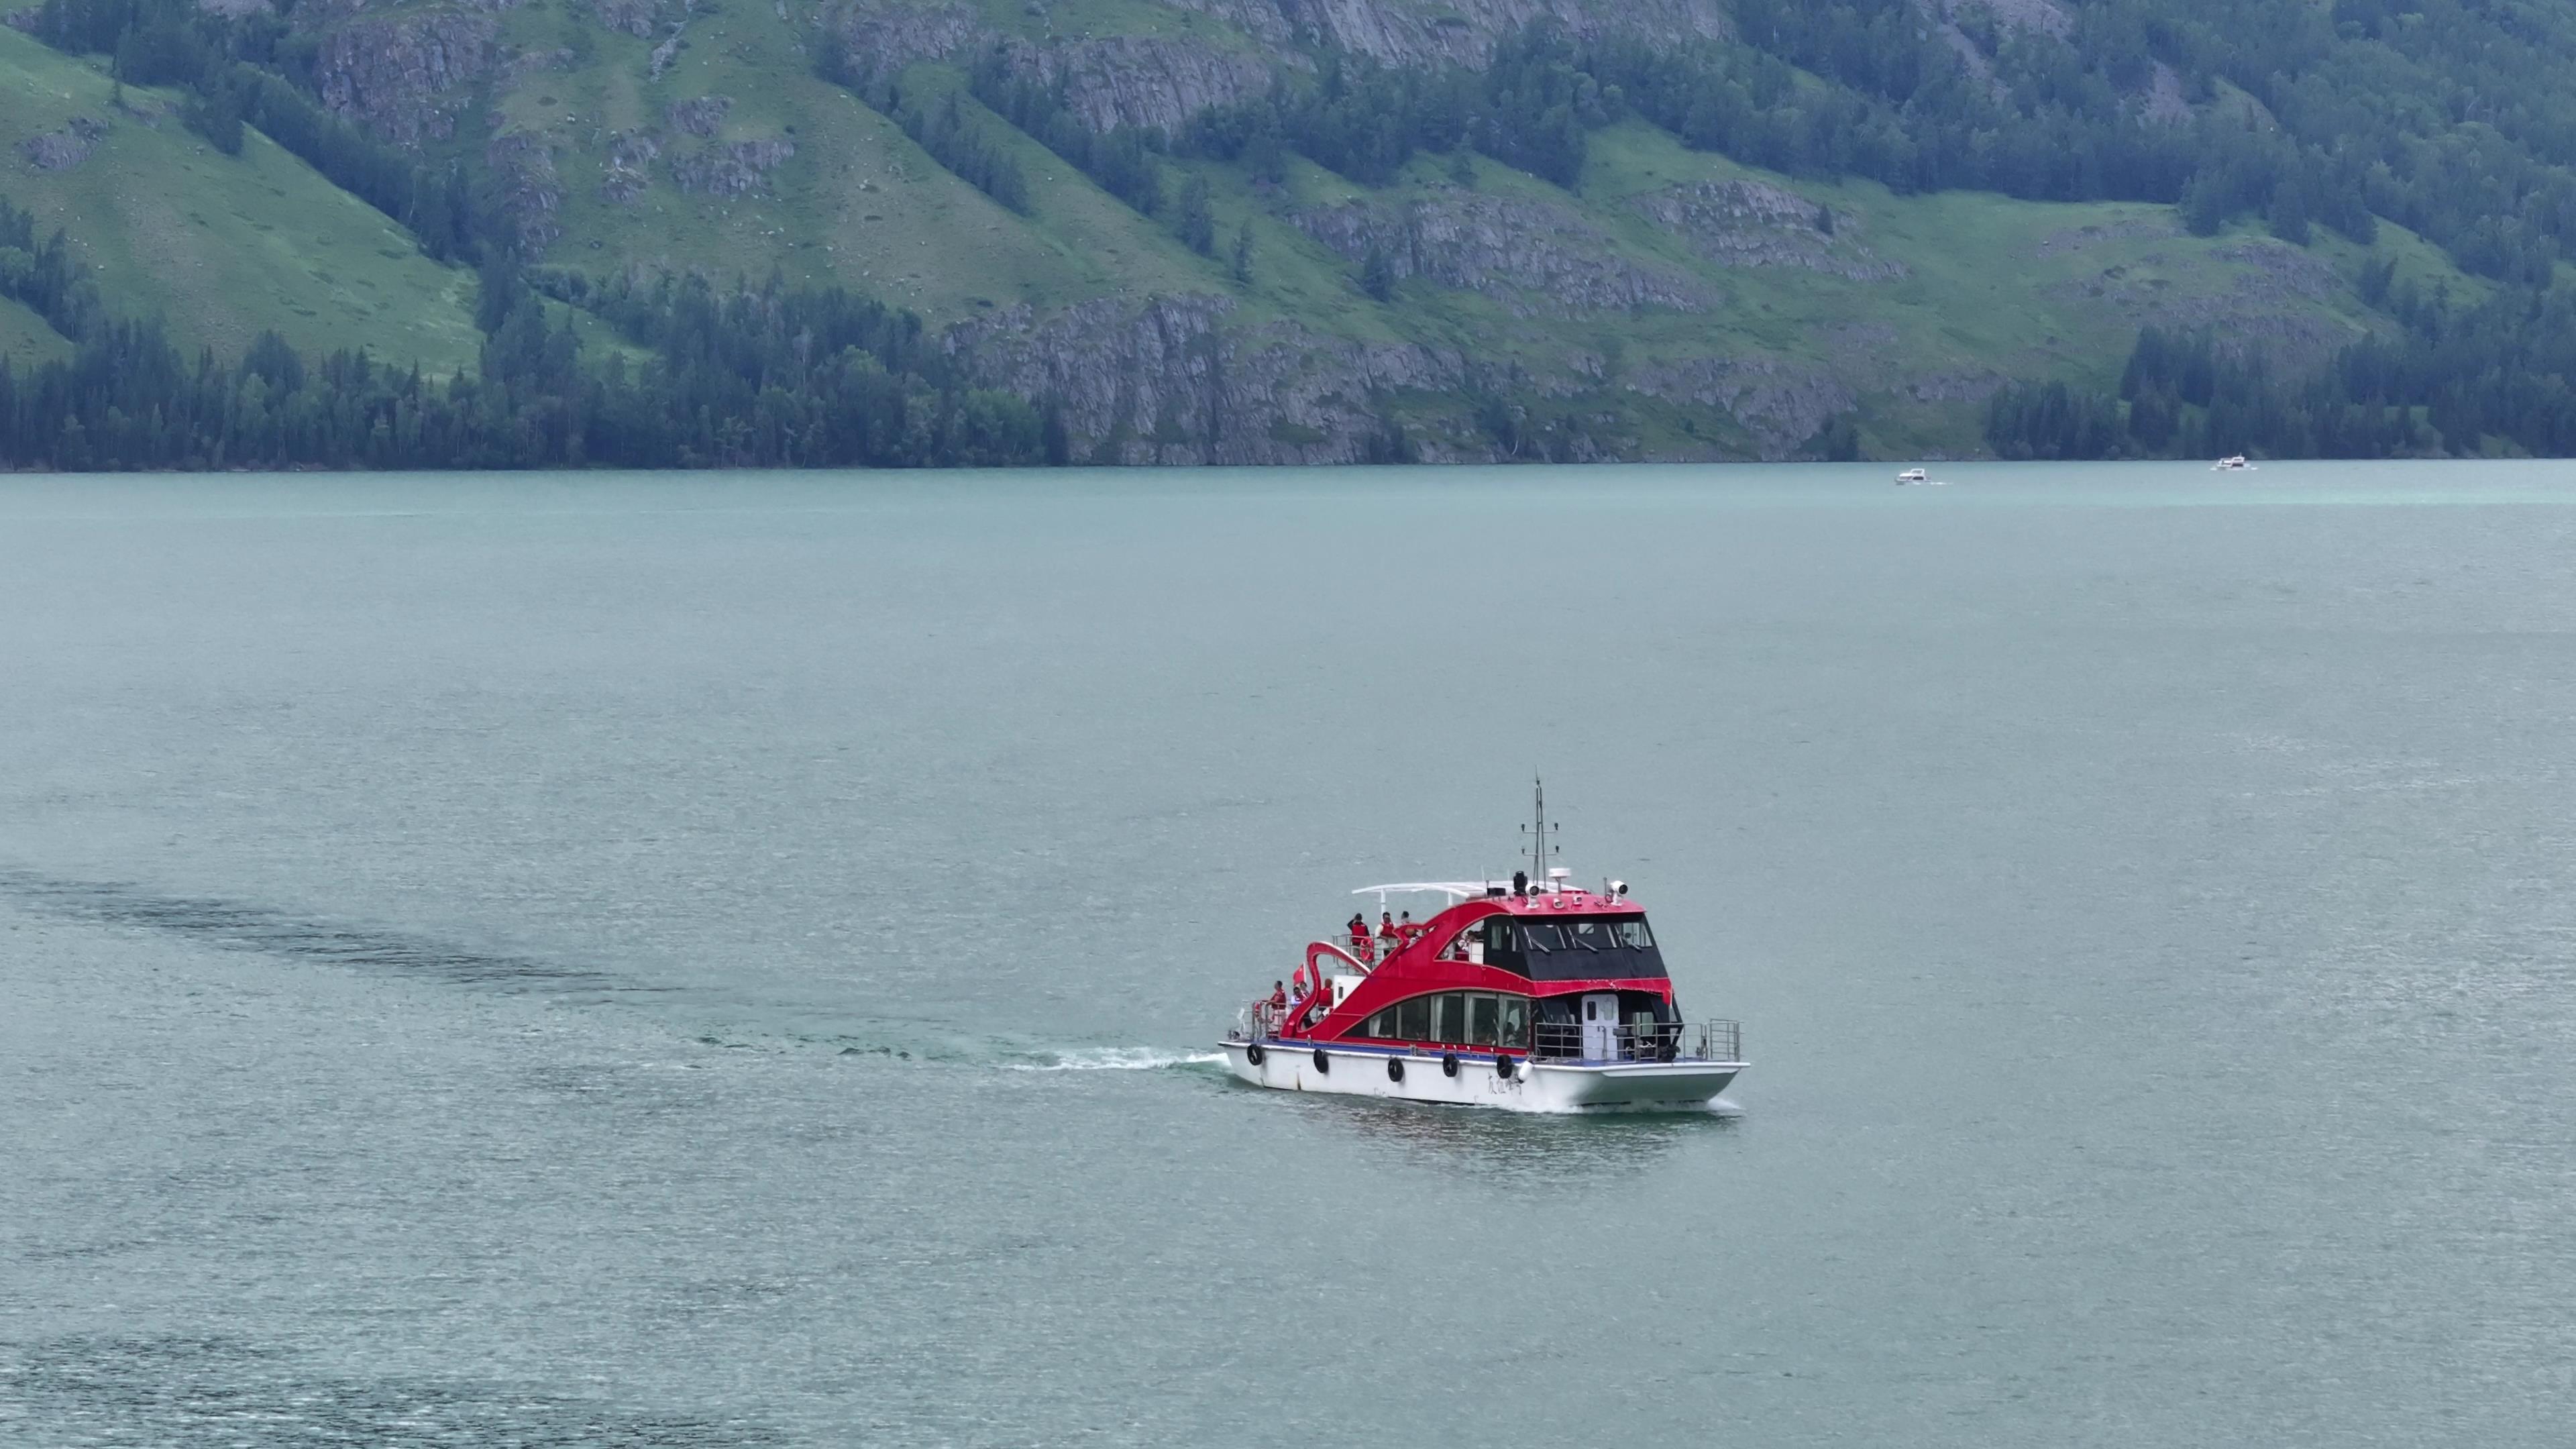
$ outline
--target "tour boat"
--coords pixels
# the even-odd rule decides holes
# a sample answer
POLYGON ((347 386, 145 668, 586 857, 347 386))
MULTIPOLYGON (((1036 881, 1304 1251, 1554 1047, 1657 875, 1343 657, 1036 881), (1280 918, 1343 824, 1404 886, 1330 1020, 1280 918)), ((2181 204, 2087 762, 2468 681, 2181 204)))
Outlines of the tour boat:
POLYGON ((2231 455, 2217 460, 2213 465, 2213 471, 2251 471, 2255 468, 2244 455, 2231 455))
POLYGON ((1704 1109, 1745 1069, 1737 1021, 1684 1020, 1647 914, 1622 881, 1607 881, 1598 891, 1576 887, 1564 868, 1550 868, 1542 792, 1529 856, 1543 877, 1517 870, 1510 882, 1412 882, 1363 887, 1352 894, 1379 899, 1379 923, 1355 916, 1346 939, 1309 943, 1291 990, 1255 998, 1220 1045, 1233 1075, 1262 1087, 1549 1112, 1704 1109), (1385 903, 1398 894, 1443 896, 1448 903, 1420 924, 1388 925, 1385 903))
POLYGON ((1908 484, 1922 484, 1929 483, 1927 469, 1919 467, 1903 470, 1896 477, 1896 482, 1901 485, 1908 484))

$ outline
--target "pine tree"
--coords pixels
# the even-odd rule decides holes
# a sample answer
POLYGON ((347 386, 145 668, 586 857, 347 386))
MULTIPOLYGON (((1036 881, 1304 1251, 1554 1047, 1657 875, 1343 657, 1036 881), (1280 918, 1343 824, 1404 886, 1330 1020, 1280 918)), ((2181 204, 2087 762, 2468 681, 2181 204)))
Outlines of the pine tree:
POLYGON ((1182 188, 1175 230, 1184 243, 1203 256, 1212 256, 1215 250, 1216 230, 1209 183, 1203 177, 1193 176, 1182 188))
POLYGON ((1397 281, 1392 260, 1383 248, 1373 244, 1366 255, 1360 278, 1362 290, 1373 299, 1383 303, 1391 299, 1397 281))
POLYGON ((1254 244, 1250 225, 1248 221, 1239 230, 1233 246, 1230 264, 1230 272, 1233 279, 1239 286, 1249 287, 1252 281, 1252 265, 1254 244))

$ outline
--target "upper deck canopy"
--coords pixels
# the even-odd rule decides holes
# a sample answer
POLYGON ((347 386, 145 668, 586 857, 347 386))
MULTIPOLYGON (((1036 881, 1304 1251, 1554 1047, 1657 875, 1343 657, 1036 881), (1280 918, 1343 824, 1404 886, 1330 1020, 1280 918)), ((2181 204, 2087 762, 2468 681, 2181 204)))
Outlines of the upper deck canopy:
POLYGON ((1490 899, 1497 908, 1519 914, 1551 914, 1567 911, 1635 913, 1643 908, 1625 895, 1607 895, 1561 884, 1552 890, 1535 882, 1525 896, 1511 895, 1508 885, 1500 882, 1415 882, 1378 885, 1356 889, 1352 894, 1384 896, 1407 893, 1442 893, 1455 900, 1490 899))

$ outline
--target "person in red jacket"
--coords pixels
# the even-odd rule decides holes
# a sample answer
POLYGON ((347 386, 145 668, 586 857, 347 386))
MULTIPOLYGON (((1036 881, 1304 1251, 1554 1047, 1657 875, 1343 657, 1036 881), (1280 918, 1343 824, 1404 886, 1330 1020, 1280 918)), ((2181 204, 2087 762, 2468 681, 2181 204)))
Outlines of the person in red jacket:
POLYGON ((1374 956, 1370 933, 1363 914, 1355 912, 1348 925, 1353 954, 1363 961, 1372 961, 1374 956))
POLYGON ((1382 911, 1377 936, 1382 949, 1391 952, 1397 948, 1401 941, 1392 913, 1382 911))

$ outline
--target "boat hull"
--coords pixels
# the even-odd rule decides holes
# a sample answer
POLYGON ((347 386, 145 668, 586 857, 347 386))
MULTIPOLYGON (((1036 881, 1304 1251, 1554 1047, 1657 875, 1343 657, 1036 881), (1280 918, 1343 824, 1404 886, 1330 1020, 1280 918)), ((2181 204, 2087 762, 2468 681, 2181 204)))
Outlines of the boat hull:
POLYGON ((1553 1113, 1701 1110, 1722 1093, 1747 1064, 1692 1060, 1669 1062, 1533 1062, 1516 1058, 1512 1076, 1502 1076, 1491 1053, 1457 1053, 1455 1074, 1444 1069, 1444 1055, 1413 1050, 1279 1041, 1259 1043, 1231 1040, 1220 1043, 1231 1074, 1246 1082, 1268 1088, 1553 1113), (1262 1060, 1251 1060, 1257 1046, 1262 1060))

